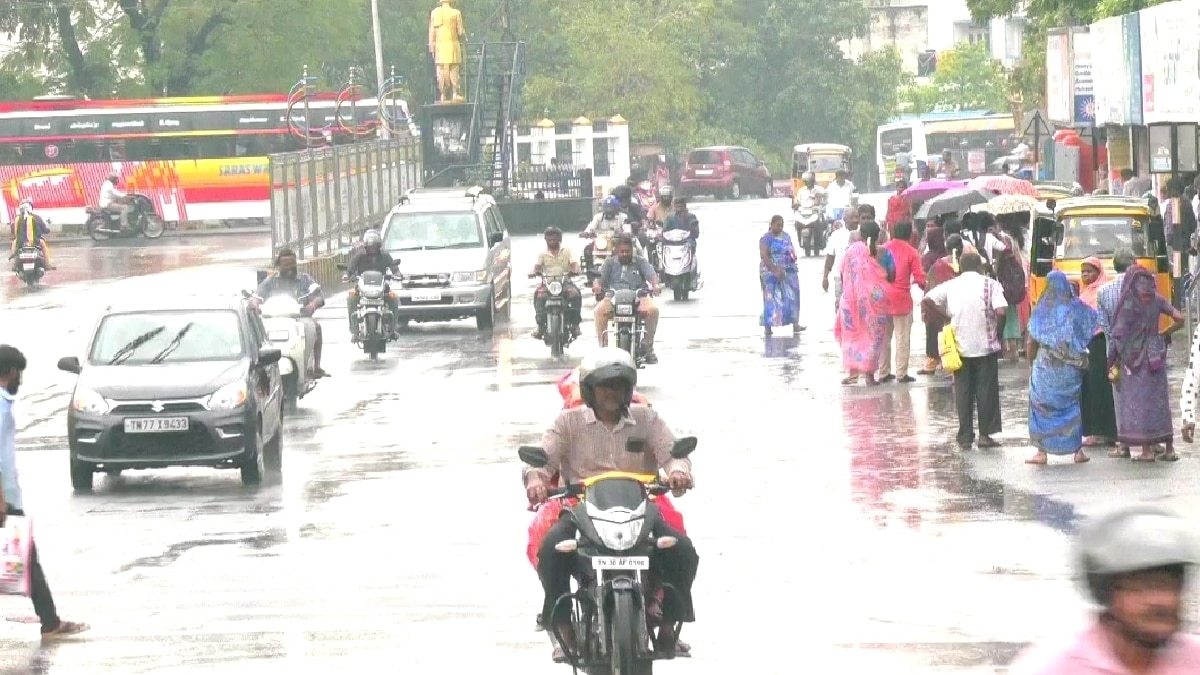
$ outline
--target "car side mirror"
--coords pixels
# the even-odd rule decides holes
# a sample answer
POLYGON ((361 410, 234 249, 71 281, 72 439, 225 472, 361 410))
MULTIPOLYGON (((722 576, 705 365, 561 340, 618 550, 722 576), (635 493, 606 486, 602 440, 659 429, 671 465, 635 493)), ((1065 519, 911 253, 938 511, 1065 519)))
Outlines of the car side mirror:
POLYGON ((269 366, 277 363, 280 361, 282 354, 280 349, 273 347, 264 347, 259 349, 258 354, 258 365, 263 366, 269 366))
POLYGON ((524 463, 534 468, 544 468, 549 462, 548 456, 542 448, 534 446, 520 446, 518 450, 518 456, 524 463))
POLYGON ((504 239, 504 232, 495 232, 488 235, 488 239, 489 245, 493 246, 501 243, 504 239))
POLYGON ((685 459, 696 449, 698 442, 698 438, 691 436, 676 439, 670 452, 671 456, 676 459, 685 459))
POLYGON ((82 369, 80 361, 77 357, 69 356, 60 359, 57 364, 58 369, 62 371, 71 373, 76 375, 80 374, 82 369))

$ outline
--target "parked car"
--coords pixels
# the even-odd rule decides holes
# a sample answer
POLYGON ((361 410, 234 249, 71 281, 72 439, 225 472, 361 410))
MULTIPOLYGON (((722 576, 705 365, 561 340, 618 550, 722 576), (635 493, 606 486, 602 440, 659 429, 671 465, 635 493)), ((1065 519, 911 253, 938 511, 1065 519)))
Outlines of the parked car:
POLYGON ((495 200, 477 188, 417 188, 409 191, 400 204, 391 210, 382 228, 383 248, 399 261, 400 280, 391 287, 398 297, 398 323, 442 321, 474 317, 479 330, 491 330, 499 317, 508 313, 512 302, 511 243, 495 200))
POLYGON ((711 195, 721 199, 739 199, 744 195, 750 195, 771 198, 774 192, 772 176, 765 164, 746 148, 734 146, 715 146, 695 149, 689 153, 679 182, 678 193, 684 196, 711 195))
POLYGON ((67 414, 71 482, 76 491, 90 491, 96 471, 115 475, 126 470, 189 466, 239 469, 244 485, 260 484, 266 471, 282 468, 282 387, 278 364, 281 351, 272 345, 258 313, 248 308, 244 298, 209 297, 178 298, 169 305, 136 301, 108 307, 93 332, 84 359, 64 357, 57 363, 60 370, 78 375, 67 414))

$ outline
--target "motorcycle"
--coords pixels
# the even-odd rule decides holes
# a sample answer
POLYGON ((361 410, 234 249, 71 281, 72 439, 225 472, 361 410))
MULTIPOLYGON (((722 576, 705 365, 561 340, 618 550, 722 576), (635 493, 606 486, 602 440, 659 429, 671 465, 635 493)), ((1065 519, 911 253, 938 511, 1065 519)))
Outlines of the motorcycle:
POLYGON ((571 278, 570 276, 541 276, 541 282, 546 291, 545 309, 546 313, 546 329, 543 339, 546 345, 550 347, 552 357, 556 359, 563 359, 565 355, 565 349, 573 342, 574 338, 566 317, 567 305, 566 287, 571 278))
POLYGON ((801 247, 807 257, 818 255, 824 247, 825 225, 821 209, 813 195, 805 194, 800 199, 797 206, 795 224, 801 247))
POLYGON ((278 363, 283 387, 285 412, 294 413, 298 408, 298 401, 314 389, 317 383, 315 375, 315 355, 312 350, 316 339, 316 327, 309 318, 302 315, 303 304, 291 296, 276 295, 262 301, 259 308, 269 341, 279 348, 283 356, 278 363))
MULTIPOLYGON (((355 287, 349 291, 358 298, 356 316, 359 338, 358 343, 371 360, 376 360, 379 354, 386 352, 386 345, 395 331, 395 316, 385 300, 393 295, 388 283, 394 278, 390 273, 386 274, 376 271, 365 271, 358 278, 355 287)), ((337 269, 345 271, 347 265, 339 264, 337 269)))
POLYGON ((32 246, 22 246, 17 253, 17 275, 29 288, 33 288, 44 275, 46 270, 46 261, 44 252, 40 247, 32 246))
POLYGON ((661 241, 659 245, 662 264, 662 278, 664 286, 672 289, 675 301, 687 300, 691 292, 698 290, 700 286, 696 275, 697 267, 690 232, 682 229, 674 229, 661 233, 661 241))
POLYGON ((657 201, 657 194, 654 184, 648 180, 643 180, 637 184, 634 194, 634 198, 640 205, 645 213, 649 211, 657 201))
POLYGON ((143 194, 129 193, 133 208, 128 216, 128 227, 121 229, 120 214, 96 207, 86 207, 87 216, 86 229, 90 237, 97 242, 111 238, 129 238, 141 235, 148 239, 156 239, 162 236, 166 228, 165 222, 157 213, 151 200, 143 194))
MULTIPOLYGON (((551 640, 562 649, 572 667, 588 673, 618 673, 622 675, 650 675, 654 660, 666 657, 652 648, 653 629, 662 625, 648 615, 647 592, 676 593, 669 584, 655 584, 648 578, 652 550, 670 548, 678 542, 675 537, 654 535, 663 518, 654 498, 670 491, 657 475, 608 472, 549 492, 550 499, 579 501, 566 511, 577 527, 577 535, 554 546, 557 553, 576 557, 575 589, 555 600, 555 609, 563 602, 572 604, 571 621, 572 641, 565 640, 557 627, 551 628, 551 640)), ((550 462, 543 448, 522 445, 517 456, 528 465, 540 469, 550 462)), ((697 447, 696 437, 682 437, 675 442, 670 454, 679 460, 688 457, 697 447)), ((677 639, 681 625, 674 626, 677 639)))
POLYGON ((662 260, 659 248, 662 232, 662 222, 658 221, 649 221, 643 232, 645 239, 643 243, 647 260, 660 276, 663 274, 662 265, 662 260))
POLYGON ((586 273, 589 285, 601 276, 599 271, 603 264, 612 255, 615 244, 615 238, 606 233, 591 233, 585 232, 579 235, 583 238, 592 239, 592 265, 587 267, 586 258, 581 258, 581 266, 586 273))
POLYGON ((616 346, 630 354, 639 369, 644 366, 645 359, 641 352, 641 346, 645 336, 645 329, 642 317, 638 309, 641 299, 649 296, 649 291, 642 289, 636 291, 630 290, 608 290, 604 296, 613 304, 613 322, 616 328, 610 328, 605 331, 610 340, 613 333, 616 332, 616 346))

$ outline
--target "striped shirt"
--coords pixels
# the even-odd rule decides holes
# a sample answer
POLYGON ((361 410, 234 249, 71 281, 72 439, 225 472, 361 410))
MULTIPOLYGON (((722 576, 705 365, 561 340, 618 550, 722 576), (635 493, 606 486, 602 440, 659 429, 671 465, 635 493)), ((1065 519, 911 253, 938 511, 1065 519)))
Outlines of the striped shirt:
POLYGON ((1125 273, 1119 273, 1110 281, 1101 287, 1097 295, 1097 304, 1099 323, 1106 336, 1110 335, 1115 318, 1122 290, 1125 273))
POLYGON ((640 406, 631 407, 628 415, 610 429, 598 420, 590 408, 582 406, 560 412, 542 438, 542 447, 549 459, 547 466, 540 468, 524 467, 523 478, 528 487, 534 480, 550 487, 554 474, 560 473, 563 484, 577 483, 587 478, 610 471, 641 473, 656 473, 661 468, 669 474, 676 471, 691 475, 690 459, 676 459, 669 455, 676 439, 674 435, 654 409, 640 406))

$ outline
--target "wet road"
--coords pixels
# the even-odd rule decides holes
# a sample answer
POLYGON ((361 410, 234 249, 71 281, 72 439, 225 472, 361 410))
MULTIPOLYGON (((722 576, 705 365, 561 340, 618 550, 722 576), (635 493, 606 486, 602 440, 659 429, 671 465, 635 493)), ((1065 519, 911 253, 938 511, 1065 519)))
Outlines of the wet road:
MULTIPOLYGON (((35 645, 36 626, 0 622, 0 672, 91 673, 169 672, 294 673, 299 668, 418 673, 567 673, 551 663, 544 635, 531 630, 541 593, 524 553, 527 519, 514 448, 537 440, 561 402, 552 384, 563 371, 533 339, 532 282, 521 278, 541 244, 520 238, 513 244, 518 296, 511 326, 485 336, 470 322, 416 325, 381 362, 366 362, 348 341, 342 297, 319 313, 327 339, 325 368, 332 372, 287 423, 282 485, 242 489, 236 473, 183 469, 99 479, 93 495, 71 495, 63 431, 72 377, 53 369, 58 356, 79 353, 104 299, 130 293, 168 294, 195 287, 231 293, 254 284, 247 252, 206 254, 214 264, 119 280, 9 295, 0 338, 25 348, 32 359, 20 405, 21 469, 28 510, 35 515, 42 558, 63 615, 93 623, 85 640, 43 649, 35 645)), ((802 310, 809 329, 801 338, 760 336, 756 243, 772 213, 787 211, 786 199, 696 205, 703 229, 699 254, 707 285, 690 303, 663 301, 658 346, 661 364, 642 370, 640 387, 678 433, 701 438, 695 459, 698 488, 679 502, 703 560, 696 588, 699 622, 684 629, 696 658, 657 665, 660 673, 796 673, 819 665, 830 672, 996 673, 1024 642, 1068 630, 1086 617, 1070 582, 1064 531, 1076 517, 1112 500, 1115 480, 1124 495, 1171 497, 1182 508, 1193 505, 1194 453, 1175 466, 1136 466, 1099 457, 1087 466, 1026 467, 1024 367, 1004 369, 1005 449, 983 453, 952 450, 952 400, 948 380, 871 388, 839 388, 839 364, 831 334, 832 297, 820 293, 820 260, 802 260, 802 310)), ((27 600, 0 598, 0 615, 18 619, 29 614, 27 600)), ((586 337, 570 350, 578 358, 594 343, 586 337)))

